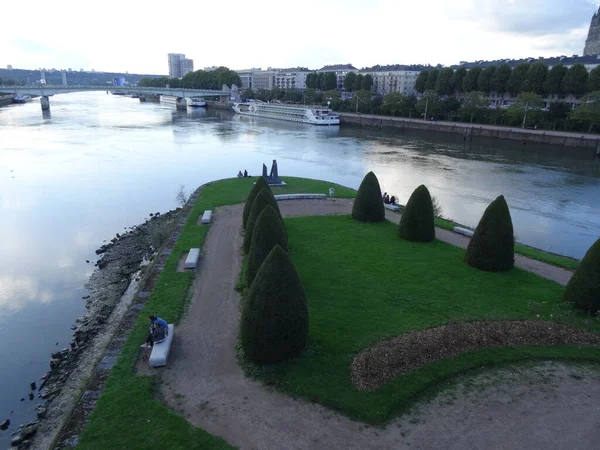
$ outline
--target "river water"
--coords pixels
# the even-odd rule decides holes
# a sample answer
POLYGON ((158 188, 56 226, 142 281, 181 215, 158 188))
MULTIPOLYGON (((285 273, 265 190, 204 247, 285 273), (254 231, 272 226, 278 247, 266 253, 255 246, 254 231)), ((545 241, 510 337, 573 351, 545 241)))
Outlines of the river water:
MULTIPOLYGON (((84 311, 85 283, 97 259, 94 250, 126 227, 142 222, 152 212, 162 212, 176 207, 176 193, 181 184, 189 192, 206 181, 235 176, 240 169, 258 175, 262 164, 277 158, 280 174, 324 179, 357 188, 366 171, 374 170, 384 190, 405 202, 414 188, 425 183, 442 204, 444 216, 474 227, 488 203, 503 193, 510 206, 518 241, 568 256, 581 257, 600 234, 600 167, 588 150, 566 149, 500 141, 482 141, 464 145, 460 135, 403 134, 347 127, 323 128, 236 116, 218 110, 179 112, 170 107, 102 93, 64 94, 51 98, 51 117, 43 118, 38 101, 0 109, 0 355, 0 422, 9 417, 14 425, 33 419, 36 400, 28 400, 29 384, 48 370, 49 353, 67 346, 72 337, 70 327, 84 311)), ((0 434, 0 446, 6 447, 12 427, 0 434)))

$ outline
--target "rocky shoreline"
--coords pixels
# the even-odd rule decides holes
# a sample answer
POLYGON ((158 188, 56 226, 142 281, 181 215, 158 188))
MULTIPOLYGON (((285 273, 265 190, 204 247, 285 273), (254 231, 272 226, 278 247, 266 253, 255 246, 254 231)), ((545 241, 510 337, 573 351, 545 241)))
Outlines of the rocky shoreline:
POLYGON ((117 234, 113 239, 96 250, 100 258, 95 264, 96 268, 86 285, 89 294, 83 298, 86 302, 86 312, 72 327, 72 340, 69 347, 53 353, 49 363, 50 369, 38 382, 31 382, 32 396, 37 390, 37 396, 45 402, 37 407, 37 420, 20 426, 12 435, 11 445, 13 449, 23 450, 33 447, 45 431, 54 429, 60 425, 60 421, 53 412, 61 409, 59 398, 66 383, 82 362, 95 350, 91 344, 107 324, 109 318, 127 290, 132 280, 139 281, 140 269, 151 261, 156 255, 156 250, 161 244, 160 240, 168 238, 175 227, 181 212, 179 208, 164 214, 150 214, 150 218, 140 225, 130 227, 124 234, 117 234))

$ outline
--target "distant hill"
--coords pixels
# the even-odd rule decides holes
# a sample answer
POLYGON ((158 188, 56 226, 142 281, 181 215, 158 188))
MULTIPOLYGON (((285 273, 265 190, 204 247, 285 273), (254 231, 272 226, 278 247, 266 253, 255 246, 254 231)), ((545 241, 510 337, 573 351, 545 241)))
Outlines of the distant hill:
MULTIPOLYGON (((66 72, 67 82, 68 85, 97 85, 112 84, 114 77, 124 77, 127 84, 137 84, 141 78, 157 78, 165 75, 132 74, 105 72, 85 72, 74 71, 70 72, 66 72)), ((40 80, 40 71, 36 70, 12 69, 13 70, 4 69, 0 69, 0 84, 11 84, 11 80, 17 84, 24 84, 33 83, 40 80)), ((62 72, 58 71, 46 71, 45 74, 46 83, 50 85, 62 85, 62 72)))

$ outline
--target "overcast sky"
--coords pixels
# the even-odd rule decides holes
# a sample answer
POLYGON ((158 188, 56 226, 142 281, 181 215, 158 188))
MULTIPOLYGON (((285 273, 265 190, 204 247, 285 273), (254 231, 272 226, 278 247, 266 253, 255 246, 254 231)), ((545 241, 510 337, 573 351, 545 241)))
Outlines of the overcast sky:
POLYGON ((600 0, 311 0, 289 1, 280 0, 178 1, 170 2, 150 0, 109 2, 29 0, 23 3, 11 1, 2 6, 3 21, 0 27, 0 68, 10 64, 17 68, 60 68, 164 74, 168 73, 167 52, 182 53, 194 60, 195 69, 224 64, 232 69, 303 66, 315 69, 327 64, 351 63, 360 68, 377 64, 439 63, 447 65, 469 60, 582 54, 588 26, 600 0))

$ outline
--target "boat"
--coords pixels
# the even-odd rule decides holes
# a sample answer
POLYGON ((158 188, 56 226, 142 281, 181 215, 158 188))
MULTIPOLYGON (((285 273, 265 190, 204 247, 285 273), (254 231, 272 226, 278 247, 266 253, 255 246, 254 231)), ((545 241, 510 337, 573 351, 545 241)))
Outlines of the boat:
POLYGON ((31 101, 31 96, 27 95, 20 94, 16 94, 13 98, 13 103, 22 104, 26 103, 30 101, 31 101))
POLYGON ((330 109, 325 107, 317 106, 290 106, 279 104, 273 104, 255 101, 241 103, 235 103, 233 106, 234 111, 239 114, 244 115, 269 118, 301 123, 317 125, 339 125, 340 121, 339 116, 330 109))
POLYGON ((113 91, 111 92, 113 95, 124 96, 125 96, 125 92, 123 91, 113 91))
POLYGON ((178 105, 177 104, 177 98, 179 97, 173 96, 169 96, 161 95, 160 98, 160 103, 168 104, 174 106, 178 105))
POLYGON ((204 107, 208 104, 206 102, 203 98, 195 97, 190 97, 192 98, 187 98, 187 105, 190 107, 204 107))

